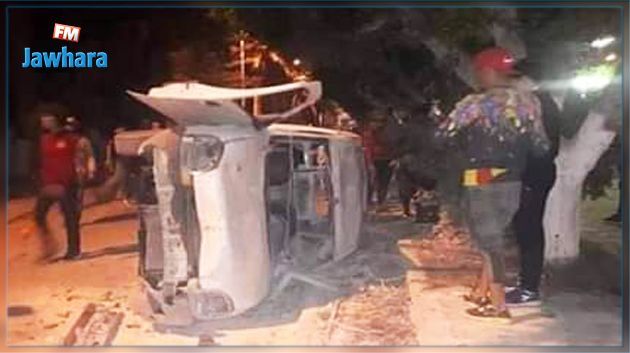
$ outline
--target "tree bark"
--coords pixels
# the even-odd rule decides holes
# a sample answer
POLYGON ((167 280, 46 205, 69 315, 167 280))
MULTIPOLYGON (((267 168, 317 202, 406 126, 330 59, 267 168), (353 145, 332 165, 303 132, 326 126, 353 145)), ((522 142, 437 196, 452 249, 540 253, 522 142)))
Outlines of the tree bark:
POLYGON ((600 113, 591 111, 576 136, 570 139, 561 139, 559 153, 556 159, 557 175, 556 181, 549 195, 544 216, 544 224, 546 245, 545 250, 545 260, 550 263, 567 262, 579 256, 580 230, 580 203, 583 184, 586 177, 593 168, 603 153, 607 150, 615 136, 615 132, 607 131, 604 127, 606 117, 600 113))
POLYGON ((545 232, 545 261, 552 264, 569 262, 579 256, 580 232, 580 204, 584 182, 589 172, 593 169, 600 158, 610 146, 617 132, 609 130, 607 126, 609 119, 619 119, 621 101, 617 85, 611 85, 591 110, 575 135, 569 139, 561 138, 558 155, 556 159, 557 176, 556 181, 548 197, 543 221, 545 232))

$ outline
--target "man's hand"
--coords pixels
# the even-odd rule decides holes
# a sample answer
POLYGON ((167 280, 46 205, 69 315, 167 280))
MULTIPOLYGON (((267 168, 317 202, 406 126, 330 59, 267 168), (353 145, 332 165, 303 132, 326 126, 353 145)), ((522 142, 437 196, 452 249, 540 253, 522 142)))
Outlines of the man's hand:
POLYGON ((87 176, 88 180, 93 180, 95 177, 97 168, 95 159, 92 157, 91 156, 88 160, 87 167, 87 176))

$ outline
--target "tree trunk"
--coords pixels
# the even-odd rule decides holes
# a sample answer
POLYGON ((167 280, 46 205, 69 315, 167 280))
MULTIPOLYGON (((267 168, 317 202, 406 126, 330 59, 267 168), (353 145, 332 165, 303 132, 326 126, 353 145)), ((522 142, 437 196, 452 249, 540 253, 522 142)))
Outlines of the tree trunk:
POLYGON ((548 197, 544 217, 545 241, 545 260, 550 263, 567 262, 579 256, 580 229, 580 211, 579 207, 582 193, 582 186, 587 175, 593 168, 601 156, 608 148, 614 138, 615 133, 604 128, 607 117, 603 114, 595 111, 591 111, 575 136, 570 139, 561 138, 559 152, 556 159, 557 175, 556 181, 548 197))

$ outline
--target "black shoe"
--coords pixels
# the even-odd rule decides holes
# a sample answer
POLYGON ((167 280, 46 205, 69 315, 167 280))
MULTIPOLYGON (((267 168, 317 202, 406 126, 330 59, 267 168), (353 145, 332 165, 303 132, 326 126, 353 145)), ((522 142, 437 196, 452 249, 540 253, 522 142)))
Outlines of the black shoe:
POLYGON ((511 307, 532 307, 541 305, 541 300, 539 292, 535 291, 532 291, 520 288, 516 288, 512 290, 505 293, 505 300, 506 306, 511 307))
POLYGON ((604 221, 608 222, 619 223, 621 222, 621 218, 620 214, 616 213, 604 219, 604 221))

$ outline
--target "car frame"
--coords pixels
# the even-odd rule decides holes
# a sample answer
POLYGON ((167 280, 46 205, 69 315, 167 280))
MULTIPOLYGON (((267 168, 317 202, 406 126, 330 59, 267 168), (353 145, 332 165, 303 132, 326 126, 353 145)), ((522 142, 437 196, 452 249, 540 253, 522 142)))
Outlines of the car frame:
POLYGON ((164 130, 123 132, 115 136, 116 151, 124 155, 143 154, 152 165, 150 176, 143 178, 155 195, 139 201, 141 272, 152 308, 174 318, 185 317, 183 321, 216 319, 234 316, 254 307, 267 297, 285 265, 307 270, 346 257, 358 248, 367 204, 367 174, 360 136, 349 132, 279 122, 313 104, 321 95, 320 82, 299 82, 284 85, 252 89, 229 89, 193 83, 175 83, 151 89, 147 95, 129 91, 131 96, 161 114, 172 123, 164 130), (254 117, 232 101, 239 99, 267 95, 298 90, 306 91, 306 98, 303 103, 284 112, 254 117))

